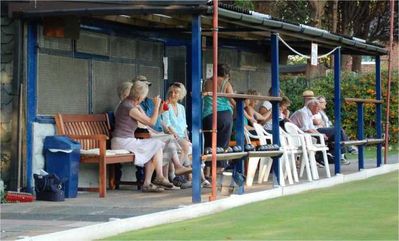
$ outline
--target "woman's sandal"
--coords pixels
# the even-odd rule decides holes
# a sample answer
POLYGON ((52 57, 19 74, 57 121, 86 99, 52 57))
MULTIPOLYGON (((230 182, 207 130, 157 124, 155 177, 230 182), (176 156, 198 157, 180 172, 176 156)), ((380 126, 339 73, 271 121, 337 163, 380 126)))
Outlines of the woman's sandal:
POLYGON ((173 184, 168 181, 165 179, 155 178, 153 182, 153 184, 164 187, 169 188, 173 188, 173 184))
POLYGON ((151 183, 147 186, 142 186, 142 192, 160 192, 164 191, 164 189, 155 185, 151 183))

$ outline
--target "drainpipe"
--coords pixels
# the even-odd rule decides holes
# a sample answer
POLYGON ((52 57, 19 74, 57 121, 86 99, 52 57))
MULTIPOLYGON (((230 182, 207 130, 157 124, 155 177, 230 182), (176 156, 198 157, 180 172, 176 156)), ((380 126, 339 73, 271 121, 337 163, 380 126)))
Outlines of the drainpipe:
POLYGON ((390 0, 390 5, 391 9, 390 16, 390 37, 389 48, 388 69, 388 81, 387 85, 386 116, 385 135, 385 139, 384 160, 384 164, 387 164, 387 155, 389 147, 389 131, 390 101, 391 82, 392 78, 392 62, 393 42, 393 36, 394 16, 394 0, 390 0))
POLYGON ((212 201, 216 200, 216 167, 217 169, 216 160, 216 152, 217 132, 216 134, 217 126, 217 102, 216 104, 217 96, 216 94, 217 90, 217 79, 218 49, 218 0, 214 0, 213 3, 213 61, 213 79, 212 102, 213 113, 212 126, 212 191, 209 200, 212 201))

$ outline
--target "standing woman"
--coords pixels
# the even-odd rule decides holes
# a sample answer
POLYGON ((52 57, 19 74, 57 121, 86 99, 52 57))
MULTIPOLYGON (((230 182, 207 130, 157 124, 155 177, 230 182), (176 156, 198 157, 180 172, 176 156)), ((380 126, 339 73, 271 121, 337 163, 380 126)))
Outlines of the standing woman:
MULTIPOLYGON (((224 97, 217 97, 217 146, 225 148, 228 147, 232 131, 233 121, 233 108, 231 107, 235 105, 234 100, 224 97)), ((204 137, 205 147, 211 147, 212 139, 212 133, 208 131, 212 129, 212 120, 213 116, 212 111, 212 96, 205 96, 203 99, 203 130, 207 130, 207 132, 204 132, 204 137)), ((232 86, 229 82, 230 76, 230 67, 225 64, 218 64, 217 69, 217 93, 226 93, 233 94, 234 92, 232 86)), ((212 92, 213 88, 213 83, 212 78, 207 80, 206 80, 203 86, 203 92, 212 92)), ((223 169, 228 165, 227 161, 217 161, 217 167, 223 169)), ((210 165, 210 162, 207 162, 207 165, 210 165)))
POLYGON ((163 156, 162 152, 164 145, 162 141, 150 138, 148 139, 136 139, 134 133, 137 128, 139 122, 140 122, 146 125, 154 125, 158 117, 161 100, 158 96, 153 99, 155 107, 153 115, 149 118, 141 108, 140 104, 148 94, 148 86, 145 82, 139 81, 135 81, 130 91, 129 96, 122 101, 115 112, 115 128, 113 132, 111 143, 112 149, 126 149, 135 154, 135 165, 145 167, 145 175, 142 190, 144 192, 160 192, 164 190, 162 187, 171 188, 174 186, 162 175, 162 160, 163 156), (151 178, 155 168, 156 173, 156 177, 152 185, 151 178))

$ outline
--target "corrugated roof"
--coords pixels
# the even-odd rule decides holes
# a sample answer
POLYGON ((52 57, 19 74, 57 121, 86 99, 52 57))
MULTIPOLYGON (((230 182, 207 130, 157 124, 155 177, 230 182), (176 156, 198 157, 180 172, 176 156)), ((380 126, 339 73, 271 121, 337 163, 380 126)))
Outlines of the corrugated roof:
MULTIPOLYGON (((257 31, 262 30, 271 32, 275 32, 286 35, 290 37, 319 43, 320 44, 334 47, 341 46, 345 50, 354 54, 375 55, 384 55, 388 53, 388 51, 379 45, 372 43, 368 43, 364 40, 359 39, 355 37, 345 36, 329 32, 329 31, 301 24, 294 24, 274 18, 268 15, 252 11, 245 12, 241 9, 237 11, 228 7, 224 7, 227 5, 220 5, 218 13, 219 13, 219 22, 228 22, 232 24, 235 24, 241 27, 247 27, 257 31)), ((213 12, 213 7, 210 6, 209 14, 213 12)))

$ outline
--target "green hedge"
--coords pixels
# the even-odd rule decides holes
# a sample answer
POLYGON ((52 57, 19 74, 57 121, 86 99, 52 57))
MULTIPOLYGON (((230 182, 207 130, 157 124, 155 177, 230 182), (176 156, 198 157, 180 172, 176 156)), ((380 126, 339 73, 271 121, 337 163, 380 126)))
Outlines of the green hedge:
MULTIPOLYGON (((325 96, 327 100, 327 114, 332 121, 334 120, 334 108, 333 103, 334 93, 333 74, 328 76, 308 81, 304 76, 285 76, 281 77, 281 88, 285 95, 289 97, 293 102, 290 108, 291 112, 295 111, 303 106, 302 94, 303 90, 308 89, 313 90, 316 96, 321 95, 325 96)), ((343 73, 341 80, 341 98, 352 98, 375 99, 375 73, 371 73, 360 76, 352 73, 343 73)), ((392 76, 390 103, 390 126, 389 131, 390 139, 390 143, 397 143, 399 131, 398 118, 398 85, 399 83, 398 72, 394 72, 392 76)), ((344 129, 351 139, 356 139, 357 121, 357 108, 356 103, 343 103, 341 111, 342 115, 341 118, 344 129)), ((365 126, 365 137, 373 137, 376 135, 375 110, 375 104, 364 104, 365 126)), ((386 70, 381 73, 382 83, 382 88, 383 100, 386 101, 388 75, 386 70)), ((385 127, 386 107, 386 102, 383 103, 383 124, 385 127)))

